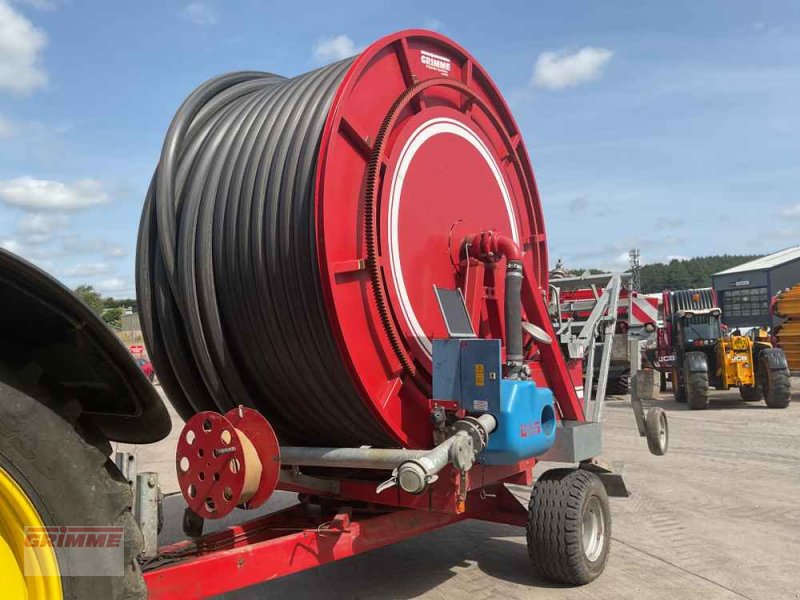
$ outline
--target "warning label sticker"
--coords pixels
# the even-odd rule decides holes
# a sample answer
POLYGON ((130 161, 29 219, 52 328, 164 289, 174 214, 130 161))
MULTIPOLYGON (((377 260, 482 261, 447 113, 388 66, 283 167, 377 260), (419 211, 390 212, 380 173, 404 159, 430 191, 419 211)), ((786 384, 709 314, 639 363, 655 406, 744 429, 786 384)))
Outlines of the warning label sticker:
POLYGON ((475 386, 485 386, 485 365, 482 363, 476 363, 474 367, 475 377, 475 386))

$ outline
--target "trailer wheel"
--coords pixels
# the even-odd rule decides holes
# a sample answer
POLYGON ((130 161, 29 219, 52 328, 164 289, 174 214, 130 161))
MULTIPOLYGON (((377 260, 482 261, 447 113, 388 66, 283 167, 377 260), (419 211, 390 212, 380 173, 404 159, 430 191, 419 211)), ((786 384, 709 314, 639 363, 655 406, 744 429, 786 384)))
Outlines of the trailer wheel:
POLYGON ((671 382, 675 401, 679 403, 687 403, 685 383, 678 369, 673 369, 672 373, 671 382))
POLYGON ((607 493, 600 479, 593 473, 578 469, 554 469, 544 473, 533 486, 528 513, 527 544, 530 560, 539 574, 548 579, 567 584, 581 585, 591 582, 603 572, 608 557, 611 534, 611 519, 607 493))
POLYGON ((762 351, 761 362, 761 385, 765 402, 769 408, 784 408, 788 407, 791 399, 791 385, 789 373, 787 369, 771 369, 766 355, 770 349, 762 351))
MULTIPOLYGON (((98 441, 86 433, 82 435, 67 421, 45 405, 10 386, 0 382, 0 507, 0 573, 10 573, 11 584, 4 581, 4 596, 44 599, 130 599, 145 598, 147 593, 136 559, 142 548, 142 537, 131 513, 132 494, 130 486, 104 451, 110 448, 104 439, 98 441), (124 559, 122 576, 76 576, 80 567, 75 558, 50 547, 24 551, 24 526, 52 527, 67 526, 122 526, 124 559), (26 560, 34 562, 42 572, 56 573, 57 577, 24 577, 26 560), (6 596, 7 585, 17 585, 21 594, 6 596)), ((92 560, 93 567, 103 562, 103 557, 99 553, 92 560)))
POLYGON ((741 400, 745 402, 756 402, 762 400, 764 396, 762 387, 758 383, 754 386, 743 386, 739 387, 739 391, 741 400))
POLYGON ((668 422, 666 413, 661 407, 651 407, 647 413, 645 422, 646 436, 649 450, 654 455, 661 456, 667 453, 669 437, 668 426, 668 422))
MULTIPOLYGON (((691 371, 689 367, 690 359, 690 355, 703 353, 688 353, 685 363, 684 376, 685 380, 686 398, 688 406, 691 410, 704 410, 708 407, 709 385, 708 371, 691 371)), ((702 359, 706 360, 704 354, 702 359)))

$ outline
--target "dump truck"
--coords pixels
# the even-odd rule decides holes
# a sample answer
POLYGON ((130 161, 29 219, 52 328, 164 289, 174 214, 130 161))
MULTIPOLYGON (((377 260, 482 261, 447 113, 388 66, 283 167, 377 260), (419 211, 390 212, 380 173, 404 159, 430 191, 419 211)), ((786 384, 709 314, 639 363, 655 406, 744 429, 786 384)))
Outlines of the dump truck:
POLYGON ((764 400, 769 408, 786 408, 790 401, 790 378, 785 353, 762 337, 742 335, 737 331, 724 331, 721 320, 722 312, 713 288, 667 290, 663 291, 664 325, 658 332, 658 343, 654 365, 661 371, 670 373, 675 401, 687 404, 691 410, 707 409, 710 387, 722 390, 738 387, 742 401, 751 402, 764 400))

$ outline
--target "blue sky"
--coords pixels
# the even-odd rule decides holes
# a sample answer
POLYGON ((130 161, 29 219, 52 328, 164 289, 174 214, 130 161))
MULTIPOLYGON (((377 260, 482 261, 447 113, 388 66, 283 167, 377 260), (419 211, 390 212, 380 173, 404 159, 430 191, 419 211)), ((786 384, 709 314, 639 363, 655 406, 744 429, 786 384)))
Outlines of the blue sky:
POLYGON ((72 287, 85 281, 114 296, 132 295, 136 232, 143 198, 172 113, 188 93, 205 79, 230 70, 256 69, 292 76, 355 51, 386 33, 412 27, 434 28, 457 40, 478 58, 510 101, 532 157, 544 205, 551 255, 574 267, 624 267, 628 248, 640 247, 644 263, 716 253, 768 253, 800 242, 800 3, 736 1, 440 2, 283 2, 231 1, 93 2, 74 0, 0 0, 0 245, 32 259, 72 287))

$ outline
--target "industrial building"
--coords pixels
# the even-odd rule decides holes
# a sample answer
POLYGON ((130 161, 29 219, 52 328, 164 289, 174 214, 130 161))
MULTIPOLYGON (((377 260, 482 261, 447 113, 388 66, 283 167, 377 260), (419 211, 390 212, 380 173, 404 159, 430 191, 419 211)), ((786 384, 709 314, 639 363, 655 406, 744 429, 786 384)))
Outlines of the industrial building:
POLYGON ((739 327, 760 326, 769 327, 779 324, 781 319, 770 314, 769 306, 772 298, 780 291, 800 282, 800 246, 794 246, 719 272, 712 275, 712 286, 717 293, 722 312, 723 322, 730 327, 739 327))

